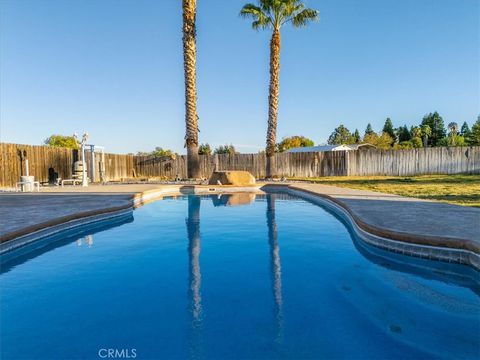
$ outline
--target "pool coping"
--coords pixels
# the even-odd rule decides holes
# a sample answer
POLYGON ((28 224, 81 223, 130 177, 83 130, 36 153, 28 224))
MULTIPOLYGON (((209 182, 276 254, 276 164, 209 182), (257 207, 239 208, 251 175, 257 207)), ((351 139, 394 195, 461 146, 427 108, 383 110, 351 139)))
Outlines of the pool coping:
POLYGON ((175 196, 193 194, 225 194, 239 192, 259 192, 273 190, 281 190, 308 200, 320 205, 326 205, 351 226, 360 239, 373 246, 398 253, 435 260, 459 263, 471 266, 480 271, 480 250, 478 245, 473 241, 465 239, 457 239, 445 237, 420 236, 406 232, 401 233, 369 224, 360 219, 350 207, 334 197, 290 184, 267 183, 244 187, 232 186, 212 186, 200 185, 176 186, 165 188, 159 188, 138 192, 132 195, 130 200, 124 205, 110 207, 80 212, 43 222, 0 236, 0 254, 10 251, 64 230, 70 229, 100 221, 105 221, 131 213, 135 209, 148 203, 162 198, 166 196, 175 196))
MULTIPOLYGON (((433 240, 439 238, 424 237, 391 231, 379 228, 366 223, 359 219, 347 205, 328 195, 320 194, 304 189, 300 189, 293 187, 288 187, 287 193, 298 196, 304 199, 309 200, 318 205, 325 205, 341 218, 349 224, 359 238, 368 244, 389 251, 406 255, 433 260, 469 265, 475 269, 480 271, 480 254, 465 248, 456 248, 449 242, 450 247, 436 245, 433 240)), ((443 238, 451 241, 451 238, 443 238)), ((439 242, 443 241, 440 237, 439 242)))

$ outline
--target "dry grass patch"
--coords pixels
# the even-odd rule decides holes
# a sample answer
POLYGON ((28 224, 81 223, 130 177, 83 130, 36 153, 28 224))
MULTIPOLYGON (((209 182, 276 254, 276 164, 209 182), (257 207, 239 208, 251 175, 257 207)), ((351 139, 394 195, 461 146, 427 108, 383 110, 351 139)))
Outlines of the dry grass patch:
POLYGON ((381 176, 357 177, 329 177, 310 179, 303 179, 323 184, 349 188, 369 190, 385 193, 395 194, 408 197, 414 197, 422 199, 427 199, 468 206, 480 207, 480 175, 424 175, 422 176, 403 177, 381 176))

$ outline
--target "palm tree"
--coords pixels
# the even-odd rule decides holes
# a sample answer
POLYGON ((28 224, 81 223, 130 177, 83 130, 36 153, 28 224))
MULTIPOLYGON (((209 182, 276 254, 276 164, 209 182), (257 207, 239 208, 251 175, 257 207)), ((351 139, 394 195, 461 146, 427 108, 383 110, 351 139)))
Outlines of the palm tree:
POLYGON ((272 35, 270 43, 270 75, 268 125, 266 143, 266 177, 271 178, 274 174, 275 165, 274 160, 278 111, 279 85, 280 57, 280 51, 281 41, 280 30, 283 25, 290 23, 295 27, 299 27, 306 26, 310 21, 318 20, 320 13, 316 10, 305 8, 304 4, 299 0, 258 0, 258 5, 248 3, 242 8, 240 15, 244 17, 253 19, 252 26, 253 30, 268 29, 272 31, 272 35))
POLYGON ((428 145, 428 138, 432 135, 432 131, 430 126, 425 124, 423 125, 421 125, 421 130, 423 137, 424 147, 425 149, 428 145))
POLYGON ((455 122, 450 122, 448 125, 449 133, 451 136, 456 135, 457 135, 458 131, 458 124, 455 122))
POLYGON ((184 62, 185 84, 185 105, 186 109, 185 120, 186 126, 185 145, 187 149, 187 176, 190 178, 200 178, 200 171, 198 149, 198 124, 197 103, 196 80, 196 28, 195 24, 196 16, 196 0, 183 0, 183 46, 184 62))

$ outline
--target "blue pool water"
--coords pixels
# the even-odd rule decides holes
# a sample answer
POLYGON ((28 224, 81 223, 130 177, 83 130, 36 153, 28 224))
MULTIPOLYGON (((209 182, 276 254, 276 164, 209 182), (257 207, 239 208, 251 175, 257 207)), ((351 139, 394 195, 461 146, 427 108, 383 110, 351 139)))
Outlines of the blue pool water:
POLYGON ((233 196, 188 196, 157 201, 137 209, 134 216, 60 235, 2 258, 0 328, 1 359, 101 359, 110 356, 143 359, 289 359, 311 358, 320 359, 355 358, 376 359, 475 358, 479 357, 480 310, 478 273, 468 267, 417 259, 389 253, 365 245, 329 210, 300 199, 281 194, 258 195, 238 194, 233 196))

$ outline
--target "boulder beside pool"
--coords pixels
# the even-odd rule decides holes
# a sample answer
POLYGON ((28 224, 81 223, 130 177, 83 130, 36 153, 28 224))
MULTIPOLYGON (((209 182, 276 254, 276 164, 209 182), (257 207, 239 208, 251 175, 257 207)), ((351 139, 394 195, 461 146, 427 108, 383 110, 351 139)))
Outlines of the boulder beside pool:
POLYGON ((215 171, 210 178, 209 185, 233 185, 237 186, 254 185, 255 183, 255 178, 247 171, 215 171))

